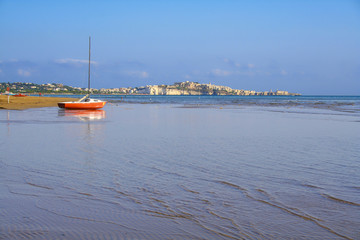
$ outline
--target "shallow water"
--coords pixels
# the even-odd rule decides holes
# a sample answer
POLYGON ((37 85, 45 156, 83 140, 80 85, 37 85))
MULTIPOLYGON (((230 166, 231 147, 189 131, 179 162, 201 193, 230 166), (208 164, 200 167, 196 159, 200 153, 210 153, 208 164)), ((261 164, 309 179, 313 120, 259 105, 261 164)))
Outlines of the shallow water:
POLYGON ((107 105, 102 111, 66 111, 55 108, 32 109, 21 111, 0 111, 0 209, 0 239, 273 239, 360 239, 360 120, 357 114, 326 109, 304 108, 289 109, 283 106, 216 105, 150 104, 123 104, 119 101, 107 105))
MULTIPOLYGON (((103 99, 114 105, 123 104, 175 104, 179 104, 183 107, 209 107, 224 106, 228 108, 231 107, 245 107, 276 108, 282 108, 294 110, 298 110, 301 109, 309 111, 314 110, 322 110, 331 111, 335 114, 344 114, 356 116, 360 116, 360 96, 313 96, 309 95, 299 96, 209 96, 203 95, 199 96, 195 95, 183 96, 159 95, 97 95, 94 97, 103 99)), ((74 95, 57 95, 63 97, 74 95)), ((78 98, 83 97, 79 95, 78 98)))

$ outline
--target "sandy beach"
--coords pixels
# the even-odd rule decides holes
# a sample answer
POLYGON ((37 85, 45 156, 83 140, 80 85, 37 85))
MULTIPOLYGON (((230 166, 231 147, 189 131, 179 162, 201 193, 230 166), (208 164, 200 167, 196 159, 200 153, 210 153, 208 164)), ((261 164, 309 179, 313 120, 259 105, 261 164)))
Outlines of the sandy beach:
POLYGON ((9 103, 8 102, 8 96, 6 95, 0 95, 0 109, 17 110, 21 110, 31 108, 52 107, 56 107, 58 102, 67 101, 71 101, 78 100, 75 98, 70 98, 48 97, 36 97, 32 96, 22 97, 18 97, 10 96, 9 103))
MULTIPOLYGON (((206 105, 198 107, 183 107, 179 104, 122 104, 116 102, 96 111, 84 111, 61 109, 56 107, 34 108, 24 111, 0 110, 0 131, 2 135, 0 147, 0 239, 207 239, 218 240, 253 239, 359 239, 359 181, 359 127, 358 116, 345 112, 325 111, 321 109, 250 107, 227 105, 223 107, 206 105)), ((39 101, 52 99, 45 97, 38 97, 39 101)))

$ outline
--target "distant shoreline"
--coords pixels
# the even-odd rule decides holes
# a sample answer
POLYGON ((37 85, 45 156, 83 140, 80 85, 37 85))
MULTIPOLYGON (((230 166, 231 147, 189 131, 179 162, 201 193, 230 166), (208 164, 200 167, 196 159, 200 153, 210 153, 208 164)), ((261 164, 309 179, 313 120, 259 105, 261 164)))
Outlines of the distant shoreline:
MULTIPOLYGON (((299 93, 291 93, 287 91, 280 90, 272 91, 273 90, 258 92, 254 90, 233 89, 227 86, 222 86, 211 84, 202 84, 202 83, 186 81, 187 82, 176 82, 172 85, 167 85, 163 84, 159 85, 148 85, 140 87, 129 87, 111 88, 107 89, 103 88, 99 89, 95 89, 91 88, 90 91, 94 94, 108 94, 112 95, 117 94, 146 95, 164 95, 179 96, 192 95, 199 96, 203 95, 212 96, 276 96, 299 96, 299 93)), ((7 92, 34 94, 38 93, 47 94, 87 94, 89 89, 85 88, 73 87, 57 83, 49 84, 41 84, 14 82, 16 83, 0 83, 0 92, 9 91, 7 92)))

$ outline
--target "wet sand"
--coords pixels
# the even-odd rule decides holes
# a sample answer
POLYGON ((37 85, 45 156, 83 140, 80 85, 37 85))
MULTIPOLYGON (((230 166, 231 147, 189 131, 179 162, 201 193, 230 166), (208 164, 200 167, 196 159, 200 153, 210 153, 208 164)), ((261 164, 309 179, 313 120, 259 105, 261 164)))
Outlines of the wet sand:
POLYGON ((235 107, 180 108, 176 105, 166 104, 110 104, 97 111, 75 111, 53 107, 32 109, 24 111, 0 111, 0 208, 0 239, 158 239, 190 240, 277 239, 360 239, 360 225, 359 210, 360 198, 359 127, 358 117, 343 113, 335 115, 325 114, 321 110, 296 113, 265 108, 235 107))
POLYGON ((48 97, 36 97, 32 96, 22 97, 18 97, 10 96, 9 103, 8 102, 8 96, 6 95, 0 95, 0 109, 19 110, 21 110, 31 108, 52 107, 56 107, 58 102, 69 101, 73 101, 78 99, 75 98, 70 98, 48 97))

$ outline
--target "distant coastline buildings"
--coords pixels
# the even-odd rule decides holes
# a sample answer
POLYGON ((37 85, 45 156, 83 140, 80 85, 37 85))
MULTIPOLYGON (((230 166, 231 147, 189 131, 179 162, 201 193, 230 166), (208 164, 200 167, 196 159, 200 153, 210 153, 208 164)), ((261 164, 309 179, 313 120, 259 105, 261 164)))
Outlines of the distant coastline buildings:
MULTIPOLYGON (((296 96, 301 94, 295 93, 290 93, 287 91, 279 91, 281 90, 271 91, 257 92, 253 90, 243 90, 235 89, 225 86, 221 86, 210 84, 202 84, 195 82, 185 81, 187 82, 177 82, 172 85, 150 85, 139 87, 117 88, 113 88, 107 89, 103 88, 99 89, 90 89, 95 94, 117 94, 150 95, 228 95, 251 96, 296 96)), ((10 88, 10 91, 21 93, 48 93, 79 94, 87 92, 87 88, 72 87, 61 84, 49 83, 40 85, 31 83, 0 83, 0 92, 4 92, 5 89, 10 88)))
POLYGON ((130 93, 144 94, 153 95, 240 95, 244 96, 251 95, 259 95, 263 96, 278 95, 284 95, 288 96, 293 95, 301 95, 297 93, 290 93, 287 91, 282 91, 278 90, 274 92, 272 91, 257 92, 253 90, 245 90, 233 89, 229 87, 225 86, 221 86, 210 84, 202 84, 195 82, 185 81, 187 82, 177 82, 172 85, 148 85, 144 87, 140 87, 133 89, 125 89, 130 93))

